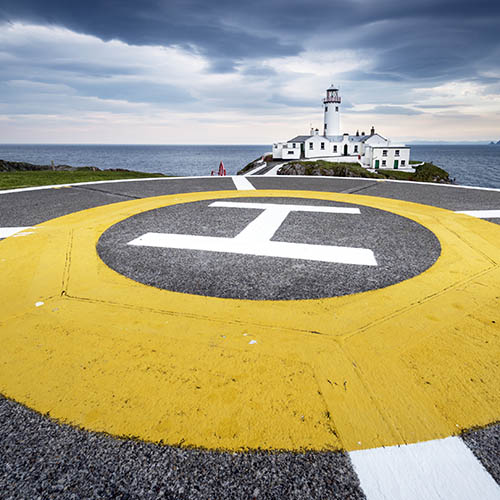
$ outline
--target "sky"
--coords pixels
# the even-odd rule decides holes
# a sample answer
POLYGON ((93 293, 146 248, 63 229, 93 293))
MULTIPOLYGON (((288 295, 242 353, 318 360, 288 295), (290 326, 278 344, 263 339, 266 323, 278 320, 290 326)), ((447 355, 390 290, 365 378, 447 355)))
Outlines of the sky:
POLYGON ((397 141, 500 141, 500 2, 479 0, 472 3, 459 0, 251 0, 129 0, 70 2, 66 0, 0 0, 0 143, 199 144, 267 144, 307 133, 311 125, 322 129, 322 99, 329 84, 339 85, 342 98, 342 128, 344 132, 369 131, 372 125, 383 135, 397 141))

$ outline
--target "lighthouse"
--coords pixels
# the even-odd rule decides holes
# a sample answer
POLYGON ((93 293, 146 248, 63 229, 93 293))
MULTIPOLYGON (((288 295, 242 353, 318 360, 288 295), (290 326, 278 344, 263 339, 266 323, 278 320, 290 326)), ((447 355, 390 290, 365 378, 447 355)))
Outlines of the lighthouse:
POLYGON ((324 136, 336 136, 341 135, 340 128, 340 108, 341 100, 338 87, 332 84, 326 91, 326 98, 323 99, 324 111, 324 136))

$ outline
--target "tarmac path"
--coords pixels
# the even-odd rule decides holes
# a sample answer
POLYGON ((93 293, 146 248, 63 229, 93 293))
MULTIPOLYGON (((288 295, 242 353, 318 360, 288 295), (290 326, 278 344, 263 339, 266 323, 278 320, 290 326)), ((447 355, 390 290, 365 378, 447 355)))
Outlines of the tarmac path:
POLYGON ((500 190, 349 178, 278 176, 239 176, 117 181, 0 192, 0 424, 0 498, 237 498, 500 499, 500 190))

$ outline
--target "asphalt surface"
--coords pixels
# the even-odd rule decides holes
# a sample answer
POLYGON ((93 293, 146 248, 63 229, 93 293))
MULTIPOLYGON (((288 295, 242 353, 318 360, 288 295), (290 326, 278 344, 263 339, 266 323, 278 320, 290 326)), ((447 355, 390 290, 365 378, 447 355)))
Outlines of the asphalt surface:
MULTIPOLYGON (((63 425, 0 396, 0 497, 5 499, 160 498, 365 498, 348 455, 341 452, 276 453, 254 452, 231 453, 190 449, 116 438, 63 425)), ((246 213, 213 215, 200 201, 186 206, 179 205, 133 217, 113 227, 100 238, 99 251, 106 263, 134 279, 177 290, 204 259, 219 275, 208 284, 199 279, 191 293, 208 293, 218 296, 244 296, 248 298, 301 298, 292 284, 282 290, 275 286, 264 261, 247 262, 239 268, 237 260, 221 262, 207 255, 197 261, 193 252, 189 257, 177 255, 170 267, 162 268, 161 276, 178 267, 184 278, 173 284, 154 280, 144 267, 130 267, 131 253, 123 244, 146 227, 148 231, 172 231, 193 234, 214 233, 230 237, 256 216, 246 213), (238 283, 249 270, 254 274, 253 285, 242 292, 233 286, 231 294, 223 295, 234 279, 238 283), (206 217, 206 228, 195 227, 194 216, 206 217), (258 287, 258 269, 265 276, 266 287, 258 287), (173 226, 167 221, 166 215, 174 215, 173 226)), ((335 216, 335 222, 322 218, 327 231, 316 231, 306 214, 294 214, 275 236, 286 241, 314 238, 317 243, 337 244, 341 241, 351 244, 350 224, 356 224, 366 237, 362 245, 372 247, 383 264, 400 281, 425 270, 439 256, 439 243, 426 229, 411 221, 379 210, 368 209, 365 221, 355 222, 356 216, 335 216), (401 255, 411 255, 402 266, 400 261, 401 255)), ((232 180, 215 178, 111 183, 98 185, 0 194, 0 227, 34 225, 72 212, 135 198, 195 191, 235 190, 232 180)), ((289 189, 356 193, 411 201, 453 210, 500 209, 500 192, 352 179, 293 179, 253 177, 249 181, 258 189, 289 189)), ((500 483, 500 423, 481 429, 471 430, 463 435, 462 439, 495 480, 500 483)), ((337 288, 320 276, 325 269, 306 266, 302 277, 308 297, 348 293, 349 280, 345 279, 343 287, 337 288)), ((354 279, 364 283, 362 289, 375 288, 389 284, 371 274, 354 279)), ((141 258, 161 266, 162 256, 151 249, 140 249, 141 258)), ((336 269, 337 283, 349 272, 336 269)), ((279 280, 286 279, 282 268, 279 280)), ((490 219, 494 223, 500 224, 500 219, 490 219)))

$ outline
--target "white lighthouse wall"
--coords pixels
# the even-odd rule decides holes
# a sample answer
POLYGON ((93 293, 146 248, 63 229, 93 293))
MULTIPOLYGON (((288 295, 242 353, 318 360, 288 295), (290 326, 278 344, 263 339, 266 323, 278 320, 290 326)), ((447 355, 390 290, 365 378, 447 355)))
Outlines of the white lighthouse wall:
POLYGON ((324 105, 324 135, 331 136, 340 135, 340 127, 341 129, 340 121, 340 103, 328 103, 324 105), (338 109, 338 111, 335 110, 338 109))

